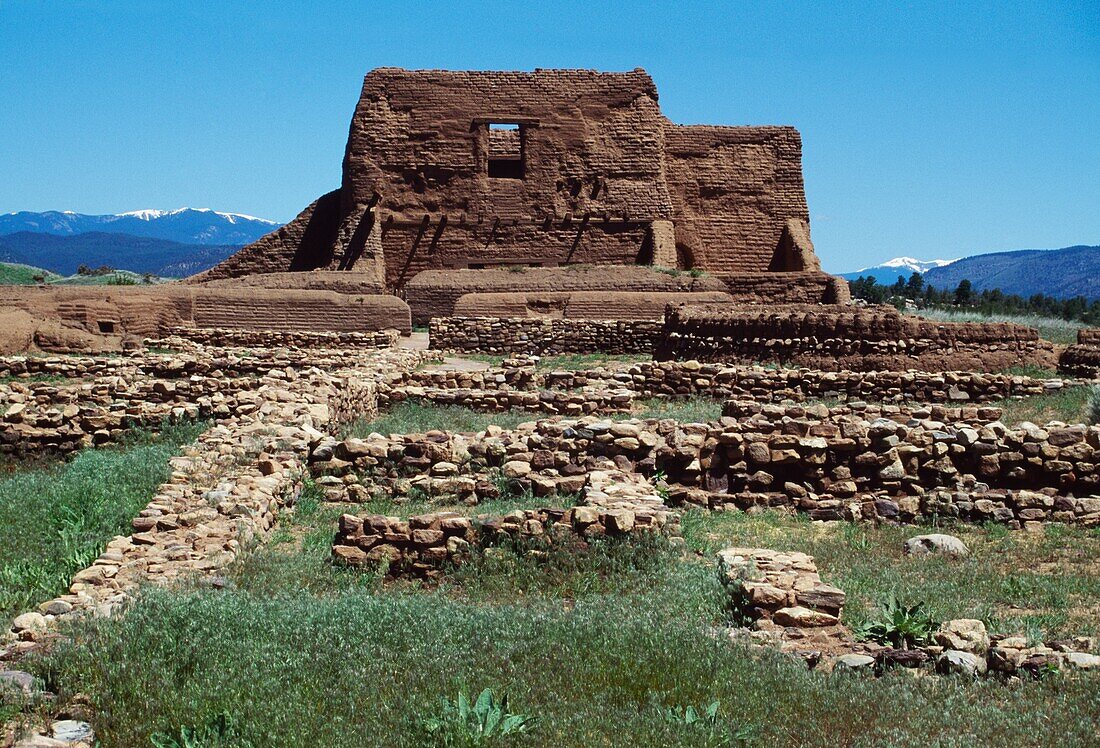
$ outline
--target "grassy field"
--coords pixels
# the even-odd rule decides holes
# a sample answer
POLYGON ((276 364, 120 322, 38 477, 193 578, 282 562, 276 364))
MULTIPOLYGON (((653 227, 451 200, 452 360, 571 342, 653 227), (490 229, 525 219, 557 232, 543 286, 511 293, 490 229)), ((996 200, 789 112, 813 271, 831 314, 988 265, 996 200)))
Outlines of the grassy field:
POLYGON ((815 553, 825 578, 850 592, 849 621, 857 623, 884 595, 897 591, 906 601, 925 600, 938 616, 978 615, 996 630, 1025 630, 1032 636, 1095 633, 1100 539, 1095 532, 1055 531, 1036 537, 977 527, 961 532, 975 554, 964 561, 910 559, 899 554, 906 529, 818 525, 782 515, 690 514, 685 521, 686 551, 660 541, 606 542, 581 555, 552 553, 535 558, 504 551, 476 558, 438 586, 382 584, 377 574, 333 567, 327 560, 336 510, 320 507, 309 495, 294 514, 285 515, 271 543, 247 556, 232 570, 226 590, 148 591, 119 619, 85 622, 75 632, 75 643, 31 664, 63 698, 84 693, 97 708, 96 731, 105 746, 149 745, 149 736, 207 735, 198 745, 297 746, 553 745, 558 746, 855 746, 1094 745, 1100 728, 1100 681, 1095 677, 1054 677, 1015 685, 955 678, 915 678, 901 671, 879 679, 814 672, 778 653, 752 653, 711 633, 727 616, 710 558, 715 549, 737 542, 815 553), (472 699, 486 686, 509 698, 510 710, 536 719, 526 735, 481 744, 468 738, 443 705, 463 693, 472 699), (720 703, 715 725, 687 725, 667 718, 667 709, 703 705, 720 703))
POLYGON ((118 270, 102 275, 79 275, 63 276, 44 269, 18 263, 0 263, 0 285, 35 285, 41 282, 52 285, 138 285, 163 282, 173 279, 149 276, 147 281, 145 275, 125 270, 118 270))
POLYGON ((432 430, 447 430, 455 432, 474 432, 483 430, 491 423, 506 428, 513 428, 520 423, 546 417, 537 413, 519 410, 512 410, 494 413, 477 411, 463 406, 439 406, 409 400, 396 404, 374 420, 360 420, 348 425, 345 430, 345 436, 365 437, 374 431, 386 435, 400 433, 421 433, 432 430))
POLYGON ((978 312, 970 312, 934 309, 921 309, 910 313, 926 319, 945 322, 1003 322, 1017 324, 1036 328, 1041 338, 1058 344, 1071 344, 1076 342, 1077 330, 1087 326, 1085 323, 1035 315, 984 315, 978 312))
POLYGON ((1070 387, 1048 394, 1028 397, 1023 399, 1006 399, 989 404, 1003 409, 1002 420, 1006 425, 1014 425, 1022 421, 1029 421, 1040 424, 1055 420, 1071 423, 1089 423, 1089 404, 1092 388, 1088 387, 1070 387))
POLYGON ((35 278, 41 278, 48 283, 61 277, 56 274, 36 267, 23 264, 13 263, 0 263, 0 285, 33 285, 38 282, 35 278))
POLYGON ((169 426, 160 433, 138 432, 118 447, 83 450, 70 461, 50 466, 14 466, 14 472, 0 481, 0 617, 10 617, 33 608, 38 603, 67 590, 72 574, 87 566, 100 553, 107 540, 120 533, 128 534, 130 521, 149 500, 157 486, 169 477, 168 458, 176 453, 181 444, 194 440, 204 428, 201 424, 169 426))

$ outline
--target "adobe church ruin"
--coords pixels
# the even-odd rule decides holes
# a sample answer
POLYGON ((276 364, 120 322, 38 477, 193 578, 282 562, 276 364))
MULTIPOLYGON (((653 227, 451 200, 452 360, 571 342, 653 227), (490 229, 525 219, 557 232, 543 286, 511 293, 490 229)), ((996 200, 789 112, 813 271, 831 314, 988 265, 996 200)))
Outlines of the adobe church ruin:
POLYGON ((368 73, 350 127, 340 188, 318 198, 290 223, 184 283, 134 289, 11 289, 0 309, 6 327, 19 333, 0 337, 0 350, 102 350, 183 327, 354 333, 392 329, 407 335, 413 325, 430 325, 431 347, 470 351, 544 353, 610 350, 750 363, 763 361, 828 368, 946 368, 987 370, 1025 363, 1053 365, 1058 354, 1029 327, 917 323, 888 308, 861 310, 838 306, 850 300, 846 282, 822 272, 811 241, 798 131, 784 126, 681 126, 662 116, 653 79, 644 71, 536 70, 532 72, 379 70, 368 73))
MULTIPOLYGON (((367 74, 351 125, 340 188, 319 198, 288 225, 252 244, 197 279, 200 283, 265 274, 326 270, 347 272, 360 291, 396 293, 409 299, 415 320, 452 313, 458 295, 447 290, 458 286, 465 293, 546 291, 725 292, 735 301, 835 302, 843 284, 822 273, 809 236, 809 216, 802 176, 800 135, 791 127, 676 126, 661 114, 655 83, 643 69, 611 74, 587 70, 483 71, 412 71, 382 67, 367 74), (676 280, 667 274, 615 272, 624 265, 707 271, 710 284, 676 280), (579 270, 532 273, 530 288, 521 273, 503 284, 500 273, 474 272, 494 268, 559 268, 585 266, 579 270)), ((260 285, 316 285, 320 278, 287 277, 249 280, 260 285)))

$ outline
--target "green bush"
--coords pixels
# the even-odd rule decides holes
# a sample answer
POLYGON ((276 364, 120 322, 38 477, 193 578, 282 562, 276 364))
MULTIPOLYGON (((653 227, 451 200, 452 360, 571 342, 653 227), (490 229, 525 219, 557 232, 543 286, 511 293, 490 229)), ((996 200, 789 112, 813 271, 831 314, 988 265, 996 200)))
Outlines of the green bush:
POLYGON ((500 739, 525 733, 534 725, 535 719, 526 715, 510 712, 507 693, 498 701, 490 688, 485 688, 472 705, 464 692, 460 691, 455 702, 443 700, 441 716, 423 721, 423 728, 436 745, 448 748, 466 748, 493 744, 500 739))
POLYGON ((923 603, 919 602, 913 605, 904 605, 891 595, 881 602, 879 616, 866 622, 857 628, 857 636, 906 650, 913 646, 927 643, 939 625, 926 610, 923 603))
POLYGON ((1094 386, 1091 390, 1089 397, 1087 408, 1087 413, 1086 417, 1089 423, 1095 425, 1100 425, 1100 386, 1094 386))

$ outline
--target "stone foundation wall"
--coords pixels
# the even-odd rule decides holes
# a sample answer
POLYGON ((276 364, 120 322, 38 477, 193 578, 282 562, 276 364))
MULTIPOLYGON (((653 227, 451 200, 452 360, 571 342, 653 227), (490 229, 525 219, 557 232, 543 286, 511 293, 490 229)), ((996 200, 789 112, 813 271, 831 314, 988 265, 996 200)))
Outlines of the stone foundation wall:
POLYGON ((834 412, 824 406, 797 407, 754 404, 732 417, 710 424, 679 424, 671 420, 611 422, 597 418, 529 422, 512 431, 465 435, 373 437, 329 445, 323 453, 314 453, 314 472, 340 475, 365 470, 374 489, 401 491, 417 484, 427 495, 444 495, 464 482, 464 497, 479 496, 477 485, 495 470, 504 470, 540 496, 575 490, 575 476, 598 460, 611 460, 620 470, 665 476, 671 505, 694 504, 713 509, 767 507, 806 512, 815 519, 873 519, 903 523, 936 516, 1005 523, 1017 527, 1049 520, 1100 525, 1100 427, 1025 424, 1009 429, 981 409, 904 410, 861 413, 849 410, 834 412))
POLYGON ((1059 372, 1070 376, 1093 378, 1100 378, 1100 329, 1083 329, 1078 331, 1078 344, 1067 347, 1059 359, 1058 366, 1059 372))
POLYGON ((695 306, 670 306, 666 313, 663 335, 655 351, 655 358, 664 359, 790 364, 826 370, 864 370, 868 369, 944 371, 961 370, 989 371, 1024 365, 1055 366, 1054 345, 1039 339, 1036 329, 1004 323, 938 323, 903 316, 891 307, 854 308, 850 307, 795 306, 770 308, 695 306))
POLYGON ((167 330, 168 335, 192 341, 206 346, 259 348, 290 347, 301 349, 314 348, 377 348, 390 347, 396 344, 399 334, 396 330, 369 332, 340 332, 292 330, 277 331, 217 328, 180 327, 167 330))
POLYGON ((505 361, 502 367, 479 371, 412 371, 391 382, 392 398, 414 397, 456 402, 446 393, 464 389, 470 402, 496 393, 517 403, 530 402, 532 392, 542 397, 546 390, 584 393, 629 392, 636 398, 693 396, 770 401, 802 401, 815 398, 888 402, 911 400, 928 403, 985 403, 1009 398, 1032 396, 1058 391, 1074 382, 1005 374, 979 374, 967 372, 865 371, 832 372, 806 369, 783 369, 681 361, 643 361, 621 368, 598 368, 589 370, 537 372, 532 359, 519 358, 505 361))
POLYGON ((541 508, 516 510, 502 516, 481 515, 471 518, 452 512, 438 512, 415 516, 406 520, 372 514, 361 518, 346 514, 341 516, 332 551, 334 560, 356 566, 384 566, 391 577, 412 575, 427 578, 437 577, 447 565, 462 562, 473 549, 509 543, 539 551, 555 546, 582 548, 586 541, 602 537, 617 537, 659 532, 675 535, 679 533, 678 522, 644 478, 620 472, 608 464, 584 476, 584 495, 581 505, 568 508, 541 508))
POLYGON ((661 323, 656 321, 579 320, 565 319, 508 319, 485 317, 432 318, 429 328, 430 349, 468 352, 552 355, 556 354, 601 352, 613 354, 649 353, 660 333, 661 323))

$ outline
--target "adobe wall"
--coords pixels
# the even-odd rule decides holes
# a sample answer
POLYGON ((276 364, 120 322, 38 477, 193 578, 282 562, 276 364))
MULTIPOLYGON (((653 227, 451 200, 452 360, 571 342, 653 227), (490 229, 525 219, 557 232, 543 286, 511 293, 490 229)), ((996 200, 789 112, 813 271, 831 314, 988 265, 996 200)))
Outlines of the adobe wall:
POLYGON ((626 266, 570 266, 558 268, 532 268, 426 271, 416 276, 405 288, 405 298, 412 309, 414 324, 426 324, 433 317, 453 316, 458 299, 469 293, 514 292, 554 292, 605 291, 661 293, 708 292, 724 292, 728 289, 721 280, 705 276, 697 277, 687 273, 662 272, 650 267, 626 266))
POLYGON ((385 286, 374 274, 354 271, 337 271, 318 270, 314 271, 285 272, 248 275, 238 278, 230 278, 210 280, 201 284, 208 288, 239 288, 243 286, 273 289, 287 289, 329 291, 349 295, 369 295, 385 293, 385 286))
POLYGON ((406 335, 412 330, 408 306, 398 298, 389 295, 353 296, 324 291, 201 288, 195 290, 193 305, 193 323, 200 327, 252 330, 284 330, 353 332, 394 328, 406 335))
MULTIPOLYGON (((642 68, 623 73, 538 69, 532 72, 407 70, 380 67, 366 76, 349 131, 340 189, 321 198, 286 227, 248 247, 199 278, 205 280, 264 273, 320 269, 365 271, 378 276, 389 291, 401 294, 422 271, 519 265, 544 267, 583 263, 622 266, 647 265, 706 270, 735 279, 747 297, 782 289, 784 301, 827 301, 804 284, 795 292, 774 281, 746 290, 746 274, 774 272, 821 272, 810 237, 801 169, 801 138, 793 127, 674 126, 660 114, 654 82, 642 68)), ((417 323, 454 310, 417 311, 417 323)), ((537 288, 472 289, 477 291, 544 290, 537 288)))
POLYGON ((490 317, 434 317, 429 324, 429 349, 490 353, 548 355, 601 352, 615 354, 649 353, 661 332, 661 322, 653 320, 595 320, 520 318, 505 319, 490 317))
POLYGON ((191 283, 277 272, 307 271, 325 267, 332 261, 340 220, 340 192, 336 190, 322 196, 308 206, 290 222, 247 246, 214 267, 184 281, 191 283))
POLYGON ((847 284, 842 281, 838 284, 833 276, 819 272, 757 272, 747 273, 716 274, 726 285, 735 304, 828 304, 847 303, 851 297, 845 295, 847 284))
POLYGON ((793 127, 744 127, 682 126, 666 123, 664 143, 666 174, 674 207, 677 251, 691 262, 680 266, 701 268, 718 273, 742 273, 775 270, 806 270, 814 268, 774 263, 788 219, 798 219, 808 223, 809 217, 802 177, 800 134, 793 127))
POLYGON ((662 320, 667 305, 674 303, 732 303, 731 295, 720 292, 632 292, 610 291, 577 291, 575 292, 479 293, 465 294, 456 302, 454 316, 463 317, 600 319, 605 320, 662 320))
POLYGON ((939 323, 902 315, 891 307, 883 306, 869 308, 796 306, 763 309, 750 307, 678 306, 667 309, 663 336, 655 351, 655 358, 792 364, 826 370, 867 369, 946 371, 961 370, 996 371, 1014 366, 1035 365, 1053 367, 1057 359, 1052 344, 1040 340, 1036 329, 1004 323, 939 323))
POLYGON ((128 344, 138 344, 141 338, 162 336, 172 329, 187 326, 261 330, 366 331, 394 328, 406 335, 412 327, 408 305, 390 295, 346 295, 329 291, 250 288, 214 288, 172 284, 151 287, 99 286, 39 288, 7 286, 0 310, 21 326, 0 329, 0 351, 15 352, 27 350, 74 351, 117 350, 128 344))

